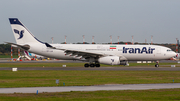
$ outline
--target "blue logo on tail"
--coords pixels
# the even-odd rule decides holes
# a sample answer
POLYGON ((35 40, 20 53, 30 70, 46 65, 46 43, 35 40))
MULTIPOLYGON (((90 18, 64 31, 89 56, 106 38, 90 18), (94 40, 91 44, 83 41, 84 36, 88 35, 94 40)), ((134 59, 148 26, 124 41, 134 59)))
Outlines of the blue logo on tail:
POLYGON ((24 30, 22 30, 19 32, 18 30, 14 29, 14 32, 17 34, 19 34, 19 38, 17 39, 21 39, 23 36, 24 30))

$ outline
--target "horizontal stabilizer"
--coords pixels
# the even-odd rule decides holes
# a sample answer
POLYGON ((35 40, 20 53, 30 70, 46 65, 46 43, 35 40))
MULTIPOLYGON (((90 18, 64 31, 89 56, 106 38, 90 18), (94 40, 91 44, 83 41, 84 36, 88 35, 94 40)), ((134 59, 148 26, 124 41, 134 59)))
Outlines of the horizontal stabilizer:
POLYGON ((19 45, 14 43, 6 42, 4 43, 10 44, 16 46, 25 50, 29 50, 30 48, 30 46, 28 45, 19 45))

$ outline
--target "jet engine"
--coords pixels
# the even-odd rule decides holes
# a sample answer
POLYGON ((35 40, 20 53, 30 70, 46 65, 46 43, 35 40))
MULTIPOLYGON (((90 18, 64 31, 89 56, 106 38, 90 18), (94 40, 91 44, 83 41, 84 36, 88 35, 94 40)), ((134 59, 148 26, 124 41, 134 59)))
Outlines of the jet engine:
POLYGON ((118 56, 105 56, 107 57, 102 57, 98 59, 98 62, 103 64, 112 65, 120 65, 120 60, 118 56))
POLYGON ((105 56, 107 57, 102 57, 98 59, 98 62, 102 64, 113 65, 129 65, 127 61, 120 61, 120 57, 116 56, 105 56))

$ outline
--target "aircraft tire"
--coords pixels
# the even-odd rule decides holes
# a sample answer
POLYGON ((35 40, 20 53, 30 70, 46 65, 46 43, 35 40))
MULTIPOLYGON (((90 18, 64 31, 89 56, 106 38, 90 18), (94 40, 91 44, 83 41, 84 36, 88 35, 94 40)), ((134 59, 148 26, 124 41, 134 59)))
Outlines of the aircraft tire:
POLYGON ((95 67, 95 64, 90 64, 90 67, 95 67))
POLYGON ((100 64, 95 64, 96 67, 100 67, 100 64))
POLYGON ((155 67, 159 67, 159 64, 156 64, 155 67))
POLYGON ((88 68, 89 66, 89 64, 87 62, 85 65, 84 63, 84 67, 88 68))

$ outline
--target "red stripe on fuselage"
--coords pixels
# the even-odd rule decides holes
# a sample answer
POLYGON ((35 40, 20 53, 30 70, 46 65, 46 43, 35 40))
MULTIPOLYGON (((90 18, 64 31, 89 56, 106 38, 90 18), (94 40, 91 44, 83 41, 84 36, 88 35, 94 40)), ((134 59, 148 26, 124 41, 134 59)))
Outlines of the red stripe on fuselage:
POLYGON ((110 49, 116 49, 116 47, 110 47, 110 49))

